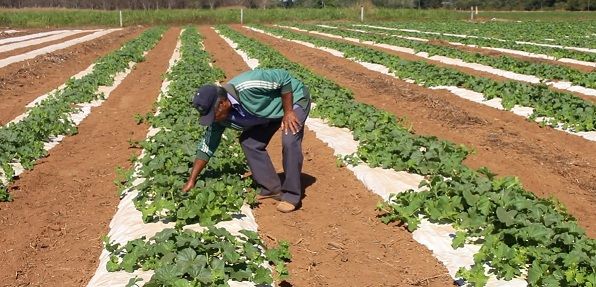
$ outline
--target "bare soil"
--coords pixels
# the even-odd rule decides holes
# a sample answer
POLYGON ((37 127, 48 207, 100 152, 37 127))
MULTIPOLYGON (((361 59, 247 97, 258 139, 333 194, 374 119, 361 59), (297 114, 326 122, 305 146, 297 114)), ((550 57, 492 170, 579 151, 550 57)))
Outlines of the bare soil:
POLYGON ((429 42, 435 44, 439 44, 441 45, 459 49, 463 51, 475 52, 484 55, 496 57, 498 56, 505 55, 525 61, 536 63, 540 63, 544 64, 565 66, 584 72, 591 72, 595 70, 595 68, 588 67, 583 65, 579 65, 571 63, 567 63, 553 60, 533 58, 515 54, 506 53, 498 51, 486 49, 481 47, 474 47, 453 45, 448 43, 447 41, 434 39, 429 42))
POLYGON ((67 81, 72 76, 85 69, 99 58, 121 47, 125 42, 138 36, 145 29, 138 27, 134 27, 114 32, 94 40, 85 42, 68 48, 39 56, 33 59, 15 63, 0 69, 0 125, 4 125, 25 111, 25 106, 36 98, 51 91, 67 81))
MULTIPOLYGON (((439 61, 429 59, 406 53, 384 48, 361 43, 357 43, 335 38, 320 35, 308 34, 307 32, 297 31, 292 32, 300 33, 336 41, 343 41, 347 43, 381 51, 393 55, 397 56, 402 59, 410 61, 422 61, 435 66, 452 69, 470 75, 477 77, 481 77, 494 80, 499 82, 512 81, 512 79, 486 72, 480 71, 470 68, 443 63, 439 61)), ((549 89, 553 91, 571 94, 590 102, 596 103, 596 97, 574 92, 559 89, 549 86, 549 89)))
POLYGON ((89 34, 95 33, 91 31, 83 32, 56 40, 38 44, 34 45, 29 45, 25 47, 13 50, 0 53, 0 59, 4 59, 12 56, 19 55, 25 53, 45 47, 65 42, 74 39, 82 37, 89 34))
POLYGON ((108 225, 119 202, 117 190, 113 182, 116 176, 114 167, 121 166, 128 167, 131 154, 139 154, 140 150, 130 148, 127 140, 143 140, 147 134, 147 126, 135 124, 134 114, 144 114, 152 110, 152 105, 159 93, 163 74, 167 69, 168 61, 174 50, 179 29, 170 29, 156 47, 148 53, 144 62, 140 63, 112 94, 101 107, 93 109, 91 115, 82 122, 77 135, 65 138, 61 144, 51 150, 48 157, 38 161, 33 170, 26 172, 10 187, 15 202, 0 203, 0 250, 3 266, 0 270, 0 286, 85 286, 98 266, 98 259, 102 248, 101 237, 108 233, 108 225))
MULTIPOLYGON (((108 232, 108 225, 119 202, 114 183, 116 166, 130 167, 129 157, 141 151, 129 147, 128 140, 143 140, 148 126, 135 124, 134 115, 149 113, 156 98, 179 32, 177 28, 168 31, 157 45, 112 94, 106 102, 81 123, 78 134, 66 138, 30 171, 26 172, 10 187, 16 201, 0 204, 0 250, 3 266, 0 270, 0 286, 85 286, 97 267, 102 246, 100 238, 108 232)), ((353 62, 316 50, 235 27, 244 33, 276 48, 287 57, 354 91, 356 99, 405 118, 419 134, 432 135, 475 148, 477 153, 465 161, 471 167, 487 166, 501 175, 518 175, 529 190, 543 197, 554 196, 563 202, 593 238, 596 234, 596 215, 592 210, 596 200, 596 144, 549 128, 544 128, 504 111, 499 111, 463 100, 445 91, 430 90, 368 70, 353 62)), ((291 278, 279 286, 452 286, 453 282, 442 265, 402 227, 382 224, 376 217, 375 206, 381 199, 367 190, 349 170, 336 167, 334 153, 307 130, 303 145, 305 160, 302 182, 307 192, 300 210, 287 214, 276 212, 274 201, 265 201, 254 210, 262 237, 269 246, 282 239, 290 241, 293 259, 290 265, 291 278)), ((26 103, 63 83, 67 78, 85 68, 98 57, 115 49, 143 29, 134 29, 87 43, 85 48, 74 47, 30 61, 32 67, 7 67, 0 70, 0 124, 12 106, 19 105, 20 110, 5 118, 11 119, 22 111, 26 103), (36 90, 29 98, 15 101, 29 89, 36 90)), ((207 27, 201 27, 207 51, 213 56, 215 66, 222 68, 229 79, 248 68, 223 40, 207 27)), ((268 149, 280 172, 281 154, 280 137, 276 136, 268 149)))
MULTIPOLYGON (((430 251, 413 240, 411 234, 401 227, 384 225, 376 218, 375 205, 382 199, 366 189, 349 170, 336 167, 334 152, 315 137, 313 132, 306 130, 303 145, 305 160, 303 172, 303 184, 306 189, 306 195, 302 203, 302 208, 289 214, 282 214, 275 209, 276 202, 272 200, 262 202, 258 209, 254 210, 261 236, 269 246, 280 240, 287 240, 291 243, 292 261, 289 265, 291 278, 279 286, 451 286, 453 283, 445 268, 432 256, 430 251)), ((210 28, 201 27, 201 32, 205 38, 205 48, 214 58, 214 65, 224 70, 228 79, 249 69, 238 55, 218 36, 210 28)), ((276 135, 268 148, 270 154, 279 172, 281 172, 281 136, 276 135)))
POLYGON ((485 166, 501 176, 517 176, 528 190, 541 197, 553 197, 561 201, 577 219, 591 237, 596 237, 596 213, 592 212, 596 201, 596 143, 550 128, 542 128, 538 125, 506 111, 501 111, 465 100, 443 90, 431 90, 369 70, 356 63, 346 59, 333 56, 325 52, 268 36, 236 26, 235 29, 276 49, 290 60, 301 64, 315 72, 353 91, 357 100, 390 112, 412 124, 416 134, 431 135, 473 148, 476 152, 464 162, 472 168, 485 166))
MULTIPOLYGON (((18 32, 12 33, 8 33, 0 32, 0 39, 2 39, 16 37, 32 34, 43 32, 46 30, 40 29, 35 29, 25 30, 15 29, 13 30, 18 30, 18 32)), ((7 30, 11 30, 13 29, 8 29, 2 28, 1 31, 7 30)))

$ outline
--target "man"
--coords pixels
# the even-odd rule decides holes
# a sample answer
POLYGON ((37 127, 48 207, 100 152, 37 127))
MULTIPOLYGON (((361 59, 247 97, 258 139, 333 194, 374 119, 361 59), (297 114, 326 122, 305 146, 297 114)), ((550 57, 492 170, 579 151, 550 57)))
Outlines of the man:
POLYGON ((194 187, 196 179, 218 147, 224 130, 227 126, 242 131, 239 138, 254 180, 260 187, 259 198, 274 198, 280 200, 277 209, 282 212, 291 212, 299 206, 302 194, 302 188, 300 179, 303 160, 302 147, 301 147, 304 131, 304 124, 310 109, 310 96, 306 86, 283 69, 256 69, 242 73, 223 86, 205 85, 197 91, 192 104, 201 114, 200 124, 208 127, 199 145, 196 158, 188 181, 182 189, 185 193, 194 187), (283 165, 285 177, 283 183, 279 179, 266 149, 272 137, 281 126, 282 130, 282 147, 283 165))

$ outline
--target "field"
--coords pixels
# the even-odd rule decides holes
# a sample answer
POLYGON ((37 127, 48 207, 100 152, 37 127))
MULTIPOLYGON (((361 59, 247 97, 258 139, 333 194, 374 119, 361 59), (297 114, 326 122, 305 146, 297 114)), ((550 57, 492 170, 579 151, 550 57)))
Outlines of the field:
MULTIPOLYGON (((503 21, 467 22, 462 15, 443 12, 408 21, 386 21, 384 11, 375 11, 375 20, 322 21, 317 15, 299 14, 300 21, 271 22, 274 12, 246 25, 231 24, 233 16, 216 21, 189 19, 179 10, 168 21, 137 18, 126 24, 150 24, 117 28, 108 22, 83 23, 5 14, 0 18, 9 29, 0 30, 0 243, 0 286, 304 286, 596 286, 596 26, 590 14, 511 13, 507 22, 498 11, 483 17, 498 17, 503 21), (235 132, 227 131, 222 144, 195 188, 185 195, 180 191, 189 174, 199 140, 206 130, 197 123, 198 114, 187 101, 202 84, 223 83, 246 70, 257 68, 284 68, 308 85, 315 105, 307 122, 303 145, 305 197, 299 210, 286 214, 278 213, 273 200, 256 201, 254 184, 235 132), (55 22, 50 29, 43 21, 55 22)), ((282 175, 280 136, 275 136, 267 150, 282 175)))

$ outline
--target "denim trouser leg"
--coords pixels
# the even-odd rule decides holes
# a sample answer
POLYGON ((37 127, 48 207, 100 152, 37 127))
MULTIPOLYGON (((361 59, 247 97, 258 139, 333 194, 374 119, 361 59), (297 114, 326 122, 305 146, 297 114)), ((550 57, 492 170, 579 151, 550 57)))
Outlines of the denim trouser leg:
POLYGON ((302 108, 298 106, 295 106, 294 111, 301 125, 299 130, 296 134, 288 133, 289 134, 282 133, 282 145, 283 165, 285 177, 282 187, 283 192, 282 196, 282 200, 286 201, 295 205, 300 203, 302 195, 301 172, 303 164, 302 142, 304 134, 304 124, 307 117, 307 112, 302 108))
POLYGON ((256 126, 245 131, 240 136, 240 142, 244 152, 254 180, 267 191, 261 195, 267 195, 268 193, 281 192, 281 183, 269 156, 266 150, 266 148, 272 137, 279 128, 282 122, 271 122, 266 124, 256 126))
POLYGON ((282 200, 297 205, 300 201, 302 196, 301 173, 303 163, 302 142, 304 131, 304 124, 308 115, 308 107, 306 111, 301 107, 295 104, 294 111, 301 125, 299 131, 295 134, 290 133, 286 134, 282 133, 282 148, 283 164, 285 179, 282 185, 277 174, 266 149, 272 137, 281 125, 281 121, 277 121, 266 124, 255 126, 243 132, 240 137, 240 142, 244 152, 254 180, 266 190, 262 195, 266 195, 275 192, 282 192, 282 200))

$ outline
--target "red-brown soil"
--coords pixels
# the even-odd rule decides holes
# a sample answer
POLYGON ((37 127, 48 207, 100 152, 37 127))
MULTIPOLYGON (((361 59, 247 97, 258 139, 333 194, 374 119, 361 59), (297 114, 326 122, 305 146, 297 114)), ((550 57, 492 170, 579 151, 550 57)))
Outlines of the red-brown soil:
POLYGON ((134 27, 114 32, 94 40, 85 42, 68 48, 39 56, 33 59, 15 63, 0 69, 0 115, 0 125, 5 124, 25 111, 25 106, 34 99, 56 88, 67 81, 70 77, 85 69, 99 58, 121 47, 125 42, 134 38, 142 32, 142 28, 134 27))
POLYGON ((77 135, 65 138, 61 144, 51 150, 48 157, 38 161, 33 170, 25 173, 11 186, 14 202, 0 204, 0 250, 3 266, 0 270, 0 286, 85 286, 97 267, 102 245, 100 238, 108 232, 108 224, 114 213, 119 201, 116 188, 113 183, 116 166, 130 166, 128 160, 131 154, 138 154, 140 150, 129 148, 128 140, 143 140, 147 134, 147 126, 135 124, 134 115, 150 112, 160 90, 162 75, 167 69, 168 61, 174 50, 179 29, 170 29, 156 47, 148 53, 144 62, 140 63, 112 94, 102 106, 94 109, 89 117, 82 122, 77 135))
POLYGON ((0 53, 0 59, 4 59, 13 56, 18 55, 35 50, 48 46, 65 42, 74 39, 82 37, 95 32, 87 31, 83 32, 56 40, 38 44, 34 45, 31 45, 13 50, 0 53))
MULTIPOLYGON (((310 34, 306 32, 291 30, 293 32, 305 34, 312 36, 335 41, 343 41, 350 44, 381 51, 385 53, 397 56, 402 59, 410 61, 422 61, 432 65, 451 69, 470 75, 477 77, 481 77, 490 79, 501 82, 513 80, 511 79, 490 73, 477 70, 470 68, 443 63, 439 61, 429 59, 406 53, 384 48, 361 43, 357 43, 345 40, 314 34, 310 34)), ((574 92, 559 89, 549 86, 549 90, 572 94, 587 101, 596 103, 596 97, 574 92)))
MULTIPOLYGON (((159 43, 121 84, 101 107, 96 108, 81 124, 77 135, 66 138, 30 171, 25 172, 11 187, 15 202, 0 204, 0 250, 3 266, 0 270, 0 286, 85 286, 96 268, 102 246, 100 237, 107 233, 109 223, 119 202, 114 181, 116 166, 130 166, 127 159, 140 151, 129 147, 128 140, 143 140, 148 127, 135 124, 134 115, 149 113, 158 94, 162 78, 175 45, 179 29, 170 29, 159 43)), ((596 215, 592 212, 596 187, 596 144, 549 128, 542 128, 510 113, 481 106, 456 97, 448 92, 428 90, 366 69, 348 60, 334 57, 320 51, 237 28, 245 34, 272 45, 290 58, 354 91, 356 99, 406 118, 419 134, 432 135, 476 148, 477 152, 465 162, 472 167, 486 166, 502 175, 517 175, 528 188, 540 196, 554 196, 563 201, 593 238, 596 233, 596 215)), ((265 201, 254 211, 264 240, 270 245, 282 239, 290 241, 293 259, 290 265, 291 278, 280 286, 452 286, 452 282, 444 267, 402 227, 383 225, 376 217, 374 207, 380 198, 368 191, 348 170, 336 167, 332 151, 307 130, 303 144, 305 159, 303 177, 306 193, 302 208, 288 215, 277 212, 273 201, 265 201)), ((88 56, 84 53, 99 53, 105 43, 95 41, 91 46, 61 55, 69 65, 44 60, 35 62, 39 67, 7 74, 0 68, 0 115, 4 116, 4 108, 19 103, 3 104, 30 88, 39 90, 28 100, 24 100, 21 107, 37 96, 54 88, 93 62, 98 55, 88 56), (84 59, 90 61, 67 73, 62 71, 84 59), (64 78, 47 84, 56 74, 64 78), (5 91, 18 90, 5 98, 5 91), (19 80, 20 85, 6 82, 19 80)), ((207 51, 213 55, 215 65, 226 72, 228 79, 247 69, 240 58, 210 29, 201 26, 207 51)), ((276 167, 280 166, 281 146, 277 135, 269 148, 276 167)), ((113 47, 102 50, 105 54, 121 45, 121 40, 110 42, 113 47)), ((128 39, 141 32, 135 30, 119 37, 128 39)))
POLYGON ((463 46, 452 45, 445 41, 435 39, 429 42, 435 44, 440 44, 446 46, 459 49, 465 51, 474 52, 489 56, 496 56, 505 55, 525 61, 539 63, 554 65, 566 66, 583 72, 591 72, 595 70, 595 68, 588 67, 583 65, 579 65, 571 63, 568 63, 552 60, 533 58, 519 55, 501 52, 487 49, 479 47, 475 47, 463 46))
MULTIPOLYGON (((403 228, 384 225, 376 217, 375 206, 382 199, 366 189, 349 170, 336 167, 335 158, 331 149, 317 139, 313 133, 306 130, 303 145, 305 157, 303 183, 306 187, 306 195, 300 210, 287 214, 282 214, 275 209, 275 201, 265 201, 254 211, 259 227, 259 233, 268 244, 272 244, 279 240, 287 240, 291 243, 292 261, 289 265, 291 278, 280 286, 449 286, 453 285, 452 280, 443 266, 432 256, 430 251, 413 240, 411 234, 403 228)), ((204 35, 206 50, 214 57, 214 65, 224 70, 228 79, 248 69, 241 58, 212 30, 203 26, 200 31, 204 35)), ((280 136, 276 135, 268 149, 274 163, 281 173, 281 149, 280 136)))
POLYGON ((367 69, 354 62, 333 56, 325 52, 268 36, 235 26, 234 28, 275 48, 290 60, 301 64, 315 72, 353 91, 357 100, 387 111, 404 118, 413 125, 416 134, 431 135, 473 148, 476 152, 464 162, 475 169, 484 165, 501 176, 518 176, 528 190, 542 197, 554 197, 562 202, 577 219, 591 237, 596 237, 596 215, 593 211, 596 199, 596 143, 550 128, 541 128, 538 124, 526 120, 507 111, 501 111, 462 99, 446 91, 431 90, 390 77, 367 69))
POLYGON ((2 39, 16 37, 32 34, 43 32, 46 30, 40 29, 22 30, 18 29, 14 29, 2 28, 0 31, 9 30, 18 30, 18 32, 12 33, 6 33, 0 32, 0 39, 2 39))

